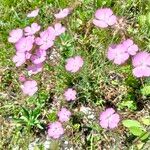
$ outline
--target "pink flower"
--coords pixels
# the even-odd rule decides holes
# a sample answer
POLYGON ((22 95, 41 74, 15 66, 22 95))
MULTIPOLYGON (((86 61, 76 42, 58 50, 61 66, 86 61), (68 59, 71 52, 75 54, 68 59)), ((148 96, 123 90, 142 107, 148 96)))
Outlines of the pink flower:
POLYGON ((113 108, 109 108, 107 109, 101 113, 99 119, 101 127, 103 128, 110 129, 108 128, 112 129, 118 126, 119 120, 120 122, 120 117, 115 111, 113 108))
POLYGON ((21 74, 19 76, 19 81, 21 82, 25 82, 26 80, 26 79, 25 75, 21 74))
POLYGON ((37 50, 35 55, 32 55, 31 60, 34 64, 39 64, 45 61, 46 59, 46 51, 44 50, 38 49, 40 50, 37 50))
POLYGON ((28 66, 27 71, 28 69, 28 73, 29 75, 36 74, 42 71, 43 65, 44 64, 36 64, 38 65, 34 65, 28 66))
POLYGON ((61 9, 59 13, 55 14, 54 15, 56 19, 62 19, 69 15, 70 13, 70 8, 66 8, 62 10, 61 9))
POLYGON ((21 85, 21 88, 24 94, 26 94, 30 96, 34 95, 38 89, 37 86, 37 82, 33 80, 28 80, 30 81, 25 81, 23 85, 21 85))
POLYGON ((109 8, 101 8, 103 9, 98 9, 95 14, 95 18, 93 20, 93 24, 101 28, 106 28, 106 27, 114 25, 117 21, 117 17, 113 14, 113 11, 109 8))
POLYGON ((67 62, 65 66, 66 70, 73 73, 77 72, 83 65, 83 59, 79 56, 74 56, 76 57, 72 57, 68 59, 67 59, 66 63, 67 62))
POLYGON ((69 121, 71 114, 71 112, 65 108, 63 108, 58 112, 57 116, 58 115, 60 123, 61 122, 65 122, 69 121))
POLYGON ((46 50, 53 46, 55 38, 55 34, 54 29, 49 27, 48 29, 40 33, 40 37, 37 37, 35 41, 38 46, 39 44, 40 48, 41 49, 46 50))
POLYGON ((56 23, 54 26, 55 35, 58 36, 65 32, 66 28, 61 25, 60 23, 56 23))
POLYGON ((147 52, 140 52, 134 56, 132 60, 132 63, 134 67, 133 72, 134 76, 139 77, 137 78, 142 77, 146 77, 150 76, 150 54, 147 52))
POLYGON ((28 19, 29 18, 36 17, 38 15, 39 11, 39 9, 35 9, 37 10, 34 10, 27 14, 28 19))
POLYGON ((30 51, 32 49, 34 41, 34 36, 30 36, 26 37, 22 37, 15 45, 17 51, 19 52, 23 52, 30 51))
POLYGON ((136 44, 135 45, 131 39, 128 39, 124 41, 123 41, 122 45, 123 43, 124 47, 126 47, 128 54, 133 55, 135 55, 138 50, 138 46, 136 44))
POLYGON ((18 67, 25 63, 26 60, 25 55, 26 54, 17 52, 15 56, 13 57, 13 61, 16 65, 16 67, 18 67))
POLYGON ((65 91, 64 95, 66 100, 68 101, 72 101, 76 99, 77 92, 71 88, 69 88, 65 91))
POLYGON ((108 48, 107 57, 110 61, 112 61, 116 64, 120 65, 124 63, 129 57, 129 55, 126 50, 126 46, 125 48, 123 44, 118 44, 120 45, 113 45, 108 48))
POLYGON ((32 23, 31 26, 32 27, 28 26, 24 29, 25 33, 25 36, 33 35, 40 30, 41 27, 36 23, 32 23))
POLYGON ((48 136, 52 138, 57 139, 64 134, 64 130, 61 123, 59 122, 53 122, 55 123, 51 123, 49 126, 48 131, 48 136))
POLYGON ((12 43, 16 43, 17 42, 22 38, 23 34, 23 30, 21 29, 14 29, 16 30, 12 30, 9 34, 10 35, 8 39, 9 42, 12 43))

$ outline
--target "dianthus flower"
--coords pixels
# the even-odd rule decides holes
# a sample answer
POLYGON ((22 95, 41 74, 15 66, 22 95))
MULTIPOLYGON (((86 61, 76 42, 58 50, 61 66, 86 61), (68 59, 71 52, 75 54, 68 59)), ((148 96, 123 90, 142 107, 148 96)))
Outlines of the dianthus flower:
POLYGON ((57 139, 64 134, 64 130, 61 123, 57 121, 55 122, 50 124, 48 128, 48 136, 52 138, 57 139))
POLYGON ((29 18, 36 17, 38 15, 39 11, 39 9, 35 9, 37 10, 34 10, 27 14, 28 19, 29 18))
POLYGON ((134 44, 133 40, 129 39, 126 40, 122 42, 124 43, 122 43, 126 49, 126 50, 128 53, 128 54, 132 55, 132 56, 136 54, 138 50, 138 46, 135 44, 134 44))
POLYGON ((133 56, 132 63, 134 67, 133 72, 134 76, 139 77, 137 78, 142 77, 146 77, 150 76, 150 54, 147 52, 141 52, 137 53, 134 57, 133 56))
POLYGON ((129 54, 127 53, 126 48, 123 44, 118 44, 120 45, 112 45, 108 48, 107 57, 108 59, 112 61, 116 64, 120 65, 124 63, 125 63, 125 61, 129 58, 129 54))
POLYGON ((40 46, 40 49, 46 50, 53 46, 55 38, 55 34, 54 29, 49 27, 48 29, 40 33, 40 37, 37 37, 35 40, 36 44, 40 46))
POLYGON ((28 69, 28 75, 36 74, 42 71, 43 65, 42 63, 40 64, 28 66, 27 71, 28 69))
POLYGON ((79 70, 83 65, 83 59, 79 56, 74 56, 76 57, 72 57, 66 60, 67 63, 66 63, 65 67, 67 71, 74 73, 78 71, 79 71, 79 70))
POLYGON ((22 38, 23 34, 23 30, 21 29, 16 29, 12 30, 9 34, 8 42, 9 41, 11 43, 16 43, 17 42, 22 38))
POLYGON ((23 85, 21 85, 21 88, 24 94, 26 94, 30 96, 34 95, 38 89, 37 84, 37 82, 33 80, 27 80, 29 81, 25 81, 23 85))
POLYGON ((114 25, 117 21, 117 17, 113 14, 113 11, 109 8, 101 8, 103 9, 98 9, 95 14, 95 18, 93 20, 93 24, 101 28, 106 28, 106 27, 114 25))
POLYGON ((36 23, 32 23, 31 26, 32 27, 28 26, 24 29, 25 33, 25 36, 33 35, 40 30, 41 27, 36 23))
POLYGON ((31 61, 35 64, 39 64, 45 61, 46 59, 46 52, 47 51, 43 50, 40 49, 36 51, 35 55, 32 55, 31 57, 31 61))
POLYGON ((17 51, 19 52, 23 52, 30 51, 32 49, 34 41, 34 36, 30 36, 26 37, 22 37, 15 45, 17 51))
POLYGON ((56 23, 54 26, 55 35, 58 36, 65 32, 66 28, 65 30, 65 26, 64 28, 60 23, 56 23))
POLYGON ((65 91, 64 95, 66 100, 68 101, 72 101, 76 99, 77 92, 71 88, 69 88, 65 91))
POLYGON ((61 9, 59 13, 55 14, 54 15, 56 19, 62 19, 66 17, 70 14, 70 8, 66 8, 62 10, 61 9))
POLYGON ((119 120, 120 122, 120 117, 115 111, 113 108, 107 108, 106 110, 101 113, 100 114, 99 120, 100 122, 101 127, 103 128, 110 129, 108 128, 112 129, 118 126, 119 120))
POLYGON ((71 114, 71 112, 65 108, 60 108, 62 109, 58 112, 57 116, 58 115, 60 123, 61 122, 65 122, 69 121, 71 114))
POLYGON ((14 56, 12 60, 13 60, 13 61, 16 65, 16 67, 18 67, 25 63, 26 59, 25 57, 25 53, 21 53, 17 52, 15 56, 14 56))

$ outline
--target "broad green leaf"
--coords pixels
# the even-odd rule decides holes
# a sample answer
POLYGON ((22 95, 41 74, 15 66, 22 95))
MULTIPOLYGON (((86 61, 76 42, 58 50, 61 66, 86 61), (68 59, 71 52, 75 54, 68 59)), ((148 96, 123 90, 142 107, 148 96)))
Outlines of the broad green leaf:
POLYGON ((130 132, 134 135, 136 136, 140 136, 145 132, 139 127, 137 127, 133 126, 129 128, 130 132))
POLYGON ((128 128, 133 127, 142 127, 142 126, 139 122, 135 120, 131 120, 127 119, 128 120, 123 120, 122 122, 124 126, 128 128))

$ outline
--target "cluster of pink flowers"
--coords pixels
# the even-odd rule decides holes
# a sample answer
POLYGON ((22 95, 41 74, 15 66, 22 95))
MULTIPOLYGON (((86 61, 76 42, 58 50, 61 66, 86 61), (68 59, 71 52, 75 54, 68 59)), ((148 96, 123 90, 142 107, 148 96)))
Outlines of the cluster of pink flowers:
MULTIPOLYGON (((60 138, 64 133, 64 129, 62 123, 69 121, 71 114, 71 113, 68 109, 63 107, 57 114, 58 118, 58 121, 55 122, 50 124, 48 128, 48 136, 55 139, 60 138)), ((67 101, 74 101, 76 98, 77 92, 71 88, 68 88, 64 93, 64 97, 66 100, 67 101)))
MULTIPOLYGON (((43 65, 46 60, 47 55, 47 51, 54 45, 56 38, 65 32, 66 28, 59 22, 53 25, 55 26, 50 26, 43 31, 39 31, 41 30, 41 26, 36 23, 32 23, 31 26, 28 26, 23 29, 15 29, 10 32, 8 40, 9 42, 14 44, 16 49, 16 53, 12 61, 16 64, 16 68, 26 63, 29 76, 38 73, 42 71, 43 65)), ((138 46, 131 39, 127 39, 118 44, 114 44, 108 47, 107 58, 114 63, 118 65, 123 65, 131 56, 132 60, 133 70, 133 74, 137 77, 146 77, 150 76, 150 54, 147 52, 138 52, 139 50, 138 46)), ((48 136, 52 138, 57 139, 63 135, 64 133, 63 123, 68 122, 72 114, 67 108, 62 107, 57 114, 58 120, 54 122, 49 124, 48 129, 48 136)), ((115 25, 117 22, 117 17, 113 13, 113 11, 109 8, 103 8, 97 10, 95 14, 95 18, 93 20, 93 24, 101 28, 106 28, 115 25)), ((109 129, 113 129, 117 127, 120 121, 120 117, 118 113, 112 108, 107 108, 106 110, 100 113, 99 119, 99 123, 102 128, 109 129)), ((22 73, 19 77, 19 81, 22 83, 21 88, 24 94, 31 96, 35 94, 38 89, 36 80, 27 79, 22 73)), ((71 73, 75 73, 79 71, 83 66, 84 62, 81 56, 74 56, 66 60, 65 69, 71 73)), ((70 102, 77 100, 77 92, 72 88, 68 88, 63 94, 66 101, 70 102)), ((54 15, 57 21, 64 18, 70 14, 71 10, 70 8, 66 8, 54 15)), ((28 14, 27 17, 32 18, 30 17, 35 17, 39 14, 39 9, 36 9, 28 14)))
POLYGON ((129 59, 130 55, 132 59, 133 71, 133 75, 138 78, 141 77, 149 77, 150 75, 150 53, 144 51, 140 52, 138 52, 139 49, 137 45, 133 43, 134 42, 130 39, 128 39, 122 42, 122 43, 117 45, 113 45, 108 48, 107 57, 109 60, 114 62, 115 64, 120 65, 126 62, 129 59))
MULTIPOLYGON (((64 130, 62 124, 64 122, 65 122, 69 121, 71 114, 71 112, 65 108, 62 108, 58 113, 59 121, 57 121, 49 125, 48 132, 48 136, 52 138, 56 139, 60 137, 64 134, 64 130)), ((66 67, 65 65, 66 70, 72 73, 74 73, 78 71, 79 71, 79 70, 83 65, 83 59, 79 56, 74 56, 76 57, 72 57, 68 59, 67 60, 66 67)), ((64 93, 64 97, 66 101, 72 101, 76 100, 77 96, 77 91, 72 88, 68 88, 64 93)))
POLYGON ((130 56, 134 56, 137 52, 138 50, 138 46, 135 44, 134 43, 131 39, 128 39, 126 40, 121 43, 117 45, 112 45, 108 48, 107 57, 108 59, 112 61, 116 64, 120 65, 126 62, 130 56))
MULTIPOLYGON (((12 59, 13 61, 16 65, 16 67, 19 67, 26 63, 27 67, 27 71, 29 76, 36 74, 42 71, 43 65, 46 60, 47 52, 54 44, 56 38, 65 32, 66 28, 62 26, 63 25, 59 22, 55 24, 53 25, 55 26, 49 26, 46 30, 42 31, 39 30, 41 30, 41 26, 36 23, 32 23, 31 26, 28 26, 23 29, 16 29, 12 30, 9 34, 8 41, 11 43, 13 43, 16 49, 16 53, 14 57, 12 59)), ((26 80, 26 78, 23 80, 24 84, 20 86, 23 92, 23 93, 28 95, 31 96, 37 91, 37 85, 35 89, 29 84, 28 83, 32 81, 32 80, 26 80)), ((62 10, 57 14, 53 15, 58 19, 61 19, 65 17, 70 13, 70 8, 65 8, 67 9, 62 10)), ((37 9, 27 14, 27 18, 35 17, 39 14, 39 9, 37 9)), ((36 81, 33 80, 35 83, 36 81)))
MULTIPOLYGON (((118 65, 121 65, 125 63, 130 57, 130 55, 132 59, 133 71, 133 75, 138 78, 141 77, 149 77, 150 75, 150 63, 149 59, 150 55, 148 52, 138 52, 139 50, 138 46, 130 39, 127 39, 125 40, 119 44, 114 44, 108 47, 107 58, 114 63, 118 65)), ((113 25, 117 24, 117 18, 113 13, 113 11, 109 8, 100 8, 102 9, 98 9, 95 14, 95 18, 93 20, 93 24, 101 28, 106 28, 113 25)))
POLYGON ((52 138, 57 139, 61 137, 64 133, 64 129, 62 123, 65 122, 69 121, 71 114, 71 113, 68 109, 64 108, 61 108, 61 109, 57 114, 59 118, 58 120, 60 121, 56 121, 52 123, 48 126, 48 136, 52 138))

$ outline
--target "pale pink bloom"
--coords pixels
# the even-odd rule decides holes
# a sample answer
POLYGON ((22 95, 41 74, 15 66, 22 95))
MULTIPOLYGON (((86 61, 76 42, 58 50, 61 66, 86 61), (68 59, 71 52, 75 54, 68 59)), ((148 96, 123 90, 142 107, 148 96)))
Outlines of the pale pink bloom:
POLYGON ((36 64, 38 65, 34 65, 28 66, 27 71, 28 69, 28 75, 36 74, 42 71, 43 67, 43 64, 36 64))
POLYGON ((28 26, 24 29, 25 33, 25 36, 33 35, 40 30, 41 27, 36 23, 32 23, 31 26, 32 27, 28 26))
POLYGON ((103 128, 110 129, 108 128, 112 129, 117 127, 120 120, 120 116, 117 114, 113 108, 107 108, 106 110, 101 113, 100 114, 99 120, 100 122, 101 127, 103 128))
POLYGON ((18 67, 25 63, 26 60, 25 55, 26 54, 17 52, 15 56, 13 57, 13 61, 16 65, 16 67, 18 67))
POLYGON ((58 36, 65 32, 66 28, 61 25, 63 24, 58 23, 57 22, 54 26, 55 35, 58 36))
POLYGON ((30 36, 26 37, 22 37, 15 45, 17 51, 19 52, 23 52, 30 51, 32 49, 34 41, 34 36, 30 36))
POLYGON ((21 85, 21 88, 24 94, 31 96, 35 94, 38 89, 37 84, 37 82, 33 80, 28 80, 30 81, 25 81, 23 85, 21 85))
POLYGON ((19 81, 21 82, 25 82, 26 80, 26 79, 25 75, 21 74, 19 76, 19 81))
POLYGON ((79 71, 79 69, 83 66, 83 62, 84 63, 82 58, 79 56, 74 56, 76 57, 72 57, 66 60, 66 64, 65 67, 67 71, 74 73, 78 71, 79 71))
POLYGON ((25 56, 26 60, 30 59, 32 55, 32 54, 27 51, 26 53, 25 51, 25 56))
POLYGON ((108 59, 112 61, 116 64, 120 65, 124 63, 125 63, 125 62, 129 57, 129 55, 126 50, 126 46, 125 48, 123 44, 118 44, 120 45, 112 45, 108 48, 107 57, 108 59))
POLYGON ((62 19, 68 16, 69 15, 71 10, 69 9, 71 8, 66 8, 62 10, 61 9, 59 13, 55 14, 54 15, 56 19, 62 19))
POLYGON ((133 72, 134 76, 139 77, 146 77, 150 76, 150 54, 147 52, 141 52, 137 53, 134 57, 133 56, 132 63, 134 67, 133 72))
POLYGON ((133 40, 129 39, 128 39, 124 41, 123 42, 122 44, 126 47, 128 54, 132 55, 132 56, 136 54, 138 50, 138 46, 135 44, 134 44, 133 40))
POLYGON ((68 109, 64 108, 60 108, 62 109, 58 112, 57 116, 58 115, 60 123, 61 122, 65 122, 69 121, 71 114, 71 113, 68 109))
POLYGON ((101 28, 106 28, 106 27, 114 25, 117 21, 117 17, 113 14, 113 11, 109 8, 100 8, 102 9, 98 9, 95 14, 95 18, 93 20, 93 24, 101 28))
POLYGON ((76 98, 77 92, 71 88, 69 88, 65 91, 64 96, 67 101, 74 101, 76 98))
POLYGON ((23 34, 23 30, 21 29, 16 29, 12 30, 9 34, 8 42, 9 41, 11 43, 16 43, 17 42, 22 38, 23 34))
POLYGON ((36 51, 35 55, 32 55, 31 60, 34 64, 39 64, 45 61, 46 59, 46 52, 47 51, 43 50, 40 49, 36 51))
POLYGON ((48 29, 40 33, 40 37, 37 37, 35 40, 36 44, 40 46, 40 49, 46 50, 53 46, 55 38, 55 33, 53 28, 51 29, 50 30, 50 26, 48 29))
POLYGON ((36 17, 38 15, 39 11, 39 9, 35 9, 37 10, 34 10, 27 14, 28 19, 29 18, 36 17))
POLYGON ((64 134, 64 130, 61 123, 57 121, 55 122, 50 124, 48 128, 48 136, 52 138, 57 139, 63 135, 64 134))

